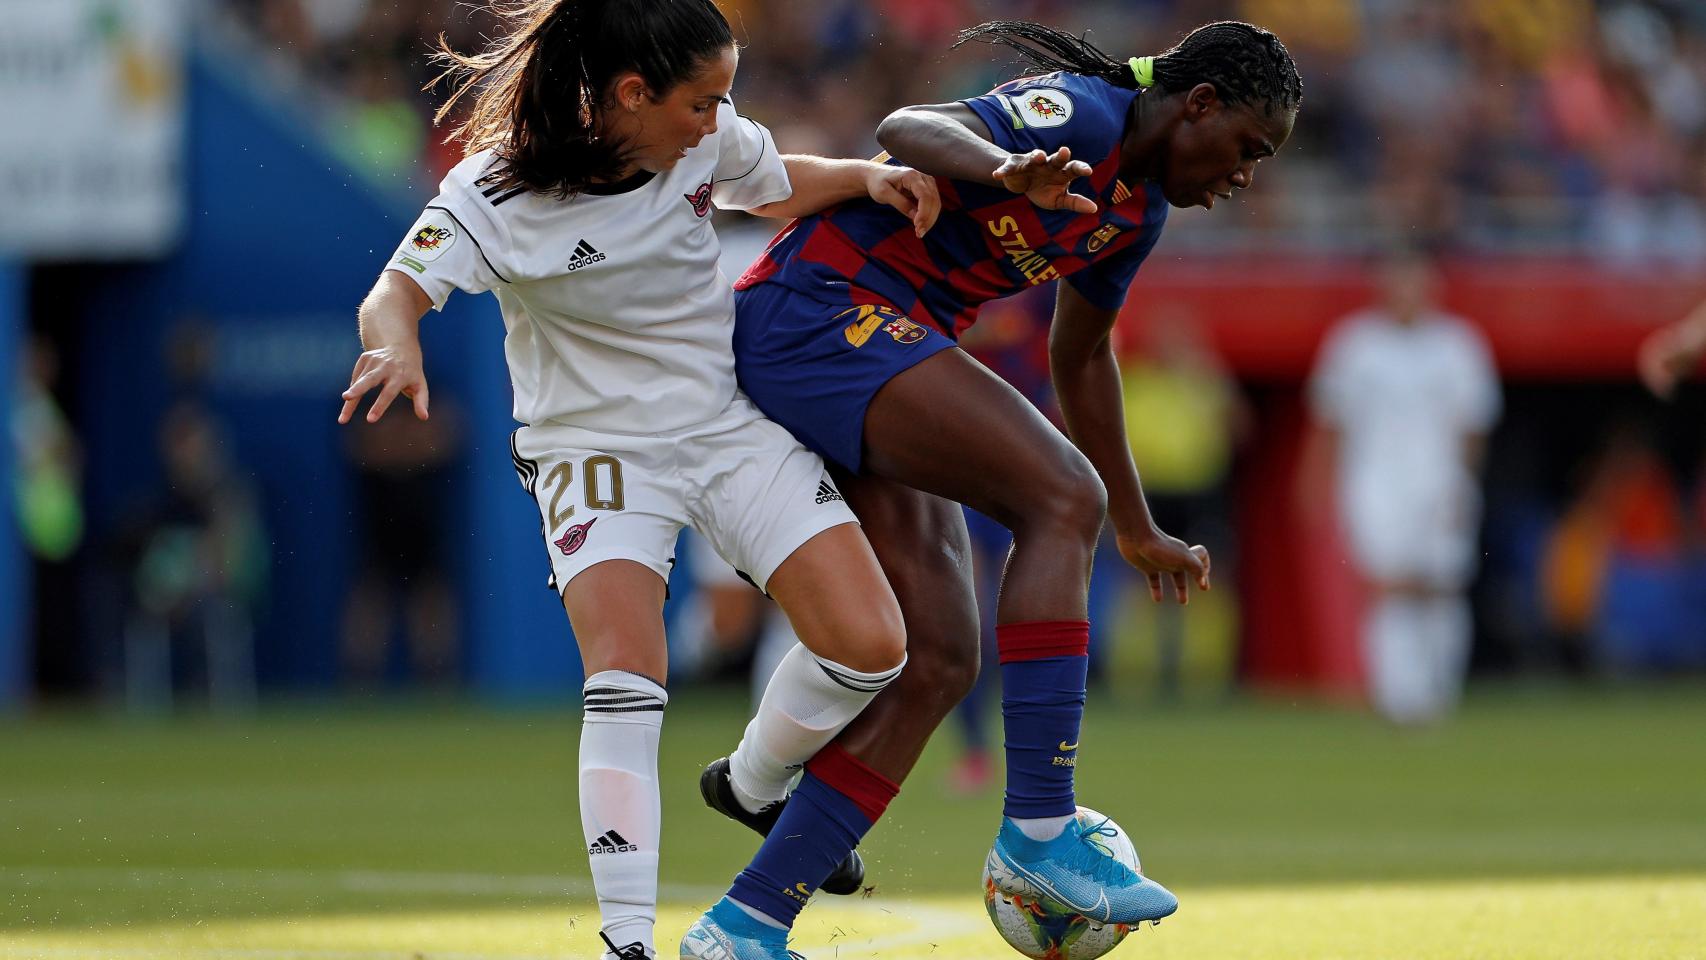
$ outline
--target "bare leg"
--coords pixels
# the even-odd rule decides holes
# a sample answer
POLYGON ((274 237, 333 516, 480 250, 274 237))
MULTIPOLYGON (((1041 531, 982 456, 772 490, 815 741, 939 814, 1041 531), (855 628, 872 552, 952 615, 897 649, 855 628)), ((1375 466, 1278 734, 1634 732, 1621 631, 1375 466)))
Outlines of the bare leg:
POLYGON ((856 512, 899 602, 905 624, 909 659, 903 674, 862 712, 835 742, 896 783, 905 780, 934 731, 975 682, 979 667, 978 613, 970 577, 970 545, 959 505, 868 474, 860 477, 837 476, 837 481, 851 508, 856 512))

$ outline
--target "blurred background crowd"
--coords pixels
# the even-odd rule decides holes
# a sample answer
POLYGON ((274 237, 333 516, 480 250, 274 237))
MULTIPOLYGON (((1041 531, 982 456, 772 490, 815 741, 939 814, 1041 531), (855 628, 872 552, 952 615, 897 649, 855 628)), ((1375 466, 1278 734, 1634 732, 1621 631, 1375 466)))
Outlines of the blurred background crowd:
MULTIPOLYGON (((876 124, 895 105, 956 99, 1011 76, 1007 60, 977 50, 948 53, 957 30, 989 18, 1023 18, 1070 27, 1118 57, 1160 52, 1201 22, 1232 17, 1264 25, 1283 37, 1304 70, 1307 105, 1285 162, 1263 172, 1273 181, 1244 200, 1238 215, 1191 221, 1188 240, 1212 251, 1234 244, 1350 251, 1391 235, 1464 249, 1573 251, 1618 263, 1699 263, 1706 250, 1706 8, 1683 0, 1305 0, 1101 0, 1067 3, 1044 0, 826 0, 812 3, 730 0, 723 6, 744 45, 738 89, 741 109, 772 126, 783 149, 840 156, 871 155, 876 124)), ((254 49, 254 64, 311 90, 326 134, 344 156, 375 177, 431 182, 459 156, 429 125, 434 98, 419 91, 438 74, 426 55, 441 33, 460 49, 472 49, 495 24, 473 5, 388 3, 377 0, 234 0, 224 11, 254 49)))
MULTIPOLYGON (((1706 296, 1706 5, 1687 0, 827 0, 723 0, 744 49, 734 97, 787 151, 869 157, 877 122, 895 106, 973 96, 1015 72, 1009 56, 984 48, 949 51, 956 30, 990 18, 1028 18, 1081 32, 1116 57, 1159 52, 1200 22, 1237 17, 1272 28, 1295 53, 1306 89, 1294 139, 1232 206, 1178 212, 1129 300, 1119 334, 1134 452, 1162 524, 1215 550, 1217 591, 1185 610, 1153 607, 1111 551, 1097 567, 1097 674, 1138 696, 1216 695, 1244 686, 1367 698, 1395 721, 1429 722, 1449 712, 1464 668, 1502 675, 1645 675, 1706 668, 1706 401, 1690 384, 1662 403, 1636 383, 1636 344, 1706 296)), ((231 0, 183 6, 183 199, 174 235, 140 256, 77 248, 15 253, 11 484, 23 571, 11 699, 105 696, 149 710, 186 690, 239 709, 263 690, 466 688, 495 696, 572 696, 578 678, 565 622, 547 592, 528 502, 506 479, 507 407, 494 310, 477 301, 426 321, 435 418, 335 432, 336 396, 355 356, 354 301, 458 152, 432 125, 435 39, 473 50, 496 24, 473 4, 388 0, 231 0)), ((670 608, 680 677, 741 675, 757 637, 788 643, 752 590, 727 578, 714 558, 685 549, 670 608)), ((1048 410, 1045 295, 991 305, 967 347, 1048 410)), ((734 216, 721 224, 731 276, 758 252, 772 228, 734 216)), ((982 525, 983 576, 1000 564, 1002 531, 982 525)))

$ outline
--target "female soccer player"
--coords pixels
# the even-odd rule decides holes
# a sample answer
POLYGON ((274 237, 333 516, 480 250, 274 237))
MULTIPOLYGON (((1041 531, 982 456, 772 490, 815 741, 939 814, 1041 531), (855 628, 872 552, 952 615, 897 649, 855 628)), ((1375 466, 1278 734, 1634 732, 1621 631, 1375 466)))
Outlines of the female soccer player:
MULTIPOLYGON (((738 57, 728 24, 710 0, 534 0, 504 8, 513 29, 476 56, 441 51, 461 81, 438 115, 441 120, 466 96, 472 106, 457 132, 469 151, 416 222, 360 309, 363 345, 338 419, 348 423, 365 393, 379 391, 366 417, 376 422, 399 395, 424 419, 430 410, 417 327, 427 308, 441 308, 452 289, 495 293, 502 310, 518 422, 511 449, 519 477, 538 503, 553 578, 573 627, 587 675, 579 764, 581 818, 609 951, 621 960, 653 958, 660 812, 655 758, 666 696, 666 645, 661 611, 677 532, 690 524, 785 609, 804 644, 785 657, 743 741, 742 760, 763 777, 788 778, 899 674, 905 658, 902 617, 872 552, 819 460, 737 392, 730 342, 734 305, 709 217, 712 205, 790 218, 857 196, 893 205, 922 233, 940 206, 932 179, 902 167, 778 156, 768 131, 734 112, 729 97, 738 57)), ((856 890, 863 866, 847 857, 839 887, 856 890)))
MULTIPOLYGON (((1287 49, 1269 32, 1235 21, 1205 25, 1159 56, 1114 60, 1079 38, 1028 22, 982 24, 961 37, 1007 44, 1050 73, 1014 81, 966 102, 904 108, 884 120, 877 137, 895 160, 938 177, 943 213, 928 237, 914 236, 900 216, 858 200, 790 225, 737 285, 736 356, 742 386, 761 408, 846 472, 842 486, 902 602, 911 658, 907 673, 814 761, 753 863, 683 942, 725 939, 734 901, 789 925, 813 887, 880 816, 934 728, 976 676, 978 633, 959 501, 998 521, 1015 535, 997 610, 1008 775, 1005 809, 991 865, 1006 892, 1047 897, 1103 921, 1132 923, 1172 913, 1176 898, 1101 853, 1076 821, 1073 784, 1086 679, 1086 587, 1093 550, 1105 517, 1112 519, 1124 558, 1147 574, 1156 600, 1168 581, 1182 604, 1191 582, 1209 588, 1209 557, 1154 527, 1127 446, 1117 369, 1108 338, 1129 283, 1160 234, 1169 206, 1210 206, 1251 185, 1255 165, 1286 143, 1300 102, 1302 85, 1287 49), (1050 345, 1053 375, 1070 443, 1017 393, 954 347, 957 335, 975 321, 979 304, 1060 277, 1050 345), (847 768, 884 781, 884 788, 843 796, 847 768)), ((782 958, 781 951, 741 942, 730 956, 782 958)), ((736 793, 746 765, 738 754, 729 765, 736 793)))

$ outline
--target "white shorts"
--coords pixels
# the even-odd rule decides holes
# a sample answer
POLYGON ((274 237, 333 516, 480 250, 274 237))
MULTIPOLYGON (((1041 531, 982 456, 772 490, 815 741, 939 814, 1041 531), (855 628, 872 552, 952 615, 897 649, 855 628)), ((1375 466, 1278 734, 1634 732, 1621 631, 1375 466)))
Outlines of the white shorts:
POLYGON ((1365 483, 1345 493, 1342 504, 1345 530, 1353 555, 1366 576, 1379 580, 1417 580, 1444 590, 1460 590, 1467 585, 1476 570, 1479 505, 1475 491, 1466 488, 1454 496, 1445 491, 1401 490, 1390 484, 1383 489, 1365 483))
POLYGON ((538 504, 552 574, 548 584, 559 593, 580 572, 604 560, 623 559, 642 563, 668 581, 679 531, 688 525, 707 539, 719 554, 763 590, 774 571, 799 547, 826 528, 857 521, 826 472, 822 461, 779 425, 763 417, 742 393, 720 415, 704 423, 669 434, 627 435, 600 433, 561 424, 524 425, 512 435, 512 453, 519 479, 538 504))

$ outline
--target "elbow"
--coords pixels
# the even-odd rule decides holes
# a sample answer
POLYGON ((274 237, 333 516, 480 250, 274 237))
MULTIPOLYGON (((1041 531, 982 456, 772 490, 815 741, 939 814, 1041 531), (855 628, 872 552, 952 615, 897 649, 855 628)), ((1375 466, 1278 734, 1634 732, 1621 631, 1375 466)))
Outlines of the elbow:
POLYGON ((792 214, 789 205, 790 200, 780 200, 747 209, 747 213, 754 216, 766 218, 792 218, 792 214))
POLYGON ((902 108, 891 113, 879 123, 876 133, 876 139, 883 149, 893 155, 904 140, 906 131, 910 128, 914 120, 908 108, 902 108))

